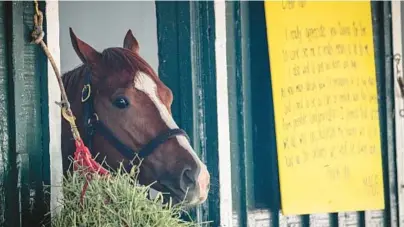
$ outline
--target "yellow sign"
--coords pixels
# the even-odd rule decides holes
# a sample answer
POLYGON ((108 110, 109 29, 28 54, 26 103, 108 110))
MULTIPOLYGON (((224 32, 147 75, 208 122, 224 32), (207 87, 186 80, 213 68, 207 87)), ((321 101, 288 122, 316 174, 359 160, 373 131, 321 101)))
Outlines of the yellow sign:
POLYGON ((280 180, 282 210, 284 214, 300 214, 380 209, 384 209, 383 183, 379 121, 371 12, 370 2, 355 2, 343 1, 329 2, 284 0, 286 1, 265 1, 265 8, 275 114, 277 146, 280 180))

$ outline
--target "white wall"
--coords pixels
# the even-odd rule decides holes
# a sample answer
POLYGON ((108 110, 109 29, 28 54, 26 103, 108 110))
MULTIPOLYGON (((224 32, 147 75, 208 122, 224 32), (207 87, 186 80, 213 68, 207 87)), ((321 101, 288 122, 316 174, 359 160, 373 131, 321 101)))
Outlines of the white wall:
POLYGON ((404 134, 404 118, 400 116, 400 111, 404 109, 404 105, 402 95, 399 87, 397 82, 398 78, 403 78, 404 74, 403 61, 404 45, 403 47, 404 35, 404 19, 403 15, 404 9, 404 4, 400 1, 392 2, 392 20, 393 44, 394 66, 393 64, 395 87, 394 85, 395 95, 395 122, 396 144, 397 179, 398 181, 397 183, 398 199, 397 203, 399 204, 398 209, 398 216, 399 226, 404 226, 404 188, 401 186, 404 185, 404 166, 401 164, 404 163, 404 140, 402 139, 404 134))
MULTIPOLYGON (((62 156, 61 151, 61 112, 60 107, 55 104, 55 102, 61 102, 61 94, 56 76, 49 60, 48 61, 48 96, 49 118, 49 135, 60 135, 58 136, 50 136, 49 141, 50 171, 51 188, 50 203, 50 209, 52 218, 60 212, 62 208, 63 194, 61 185, 63 181, 62 156)), ((59 1, 47 0, 46 3, 46 12, 45 12, 47 20, 46 29, 47 27, 45 38, 46 38, 49 51, 52 56, 57 67, 60 69, 59 29, 59 1)))
POLYGON ((124 37, 128 29, 131 29, 138 41, 140 46, 140 54, 154 69, 157 73, 158 65, 157 28, 155 5, 155 1, 122 1, 118 2, 88 1, 81 2, 75 1, 59 1, 60 32, 61 69, 62 73, 71 70, 81 63, 74 51, 71 44, 69 32, 69 27, 72 27, 76 35, 99 51, 111 47, 122 47, 124 37))
POLYGON ((232 210, 233 212, 232 204, 231 171, 231 162, 230 139, 229 119, 228 100, 228 83, 227 85, 228 77, 227 67, 226 32, 226 2, 219 0, 214 0, 215 20, 215 32, 216 36, 215 45, 216 70, 217 80, 217 102, 218 120, 217 118, 218 126, 218 140, 219 170, 220 206, 220 227, 233 227, 232 218, 232 210))

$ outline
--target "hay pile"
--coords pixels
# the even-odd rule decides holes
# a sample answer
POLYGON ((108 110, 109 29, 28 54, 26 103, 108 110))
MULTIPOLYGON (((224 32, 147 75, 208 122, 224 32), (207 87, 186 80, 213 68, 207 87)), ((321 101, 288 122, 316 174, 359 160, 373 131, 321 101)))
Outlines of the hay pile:
POLYGON ((62 203, 64 207, 59 215, 52 219, 51 227, 58 227, 73 226, 86 227, 93 226, 102 227, 111 226, 116 227, 120 226, 137 227, 147 227, 151 226, 166 227, 184 227, 199 226, 195 223, 191 222, 186 222, 180 219, 181 212, 185 212, 181 209, 181 204, 173 206, 169 203, 163 204, 163 198, 161 193, 153 200, 147 198, 151 186, 144 186, 140 185, 136 182, 137 170, 127 173, 121 169, 114 173, 112 177, 107 178, 95 175, 89 184, 88 188, 85 193, 84 203, 80 204, 80 198, 83 186, 85 182, 85 177, 76 171, 66 177, 64 187, 63 185, 64 197, 62 203))

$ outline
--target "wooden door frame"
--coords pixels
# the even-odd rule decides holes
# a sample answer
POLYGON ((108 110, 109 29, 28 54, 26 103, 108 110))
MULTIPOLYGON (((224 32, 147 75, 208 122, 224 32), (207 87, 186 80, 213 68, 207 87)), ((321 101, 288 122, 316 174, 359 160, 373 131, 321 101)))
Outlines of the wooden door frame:
MULTIPOLYGON (((31 34, 33 27, 33 16, 35 12, 34 1, 28 2, 1 2, 3 16, 2 29, 3 34, 2 45, 4 49, 3 56, 4 78, 7 82, 6 95, 3 99, 7 103, 3 110, 8 113, 2 117, 7 119, 7 124, 3 125, 2 132, 8 135, 2 135, 2 179, 3 187, 1 191, 3 197, 0 204, 4 209, 1 214, 1 225, 10 226, 39 226, 45 214, 49 212, 48 204, 49 200, 44 190, 44 184, 49 185, 55 169, 60 167, 55 159, 55 154, 60 154, 60 138, 53 135, 60 135, 60 110, 54 102, 60 97, 57 91, 57 84, 54 75, 43 51, 40 46, 31 43, 31 34), (49 169, 50 163, 54 168, 49 169)), ((54 57, 58 60, 59 39, 57 2, 51 1, 39 1, 39 8, 44 14, 44 30, 46 34, 44 40, 49 43, 49 48, 54 57)), ((59 194, 53 192, 52 199, 59 194)), ((55 204, 50 206, 54 208, 55 204)))
POLYGON ((220 226, 227 227, 231 226, 232 208, 231 204, 230 155, 227 82, 226 53, 225 1, 181 1, 177 2, 157 1, 156 6, 159 55, 159 76, 172 90, 174 95, 173 110, 173 116, 180 126, 185 129, 190 136, 193 146, 201 159, 206 163, 211 176, 211 191, 207 202, 192 211, 192 217, 198 221, 212 221, 211 226, 220 226))

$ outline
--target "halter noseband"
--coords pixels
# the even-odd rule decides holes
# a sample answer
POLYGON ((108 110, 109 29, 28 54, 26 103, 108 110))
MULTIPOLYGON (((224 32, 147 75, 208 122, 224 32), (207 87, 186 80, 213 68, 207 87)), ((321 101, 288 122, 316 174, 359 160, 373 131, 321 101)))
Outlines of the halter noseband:
POLYGON ((136 153, 129 147, 120 141, 114 134, 98 117, 95 111, 93 104, 93 98, 91 88, 91 73, 90 71, 86 73, 84 80, 84 86, 82 92, 82 96, 81 100, 84 106, 83 114, 84 124, 84 131, 85 135, 84 142, 87 146, 91 152, 93 156, 95 155, 92 150, 92 140, 95 133, 98 132, 105 138, 126 158, 131 162, 137 155, 140 158, 145 158, 151 154, 157 147, 165 142, 172 137, 180 135, 184 136, 189 139, 185 131, 179 128, 174 129, 170 129, 160 134, 154 138, 145 145, 136 153))

